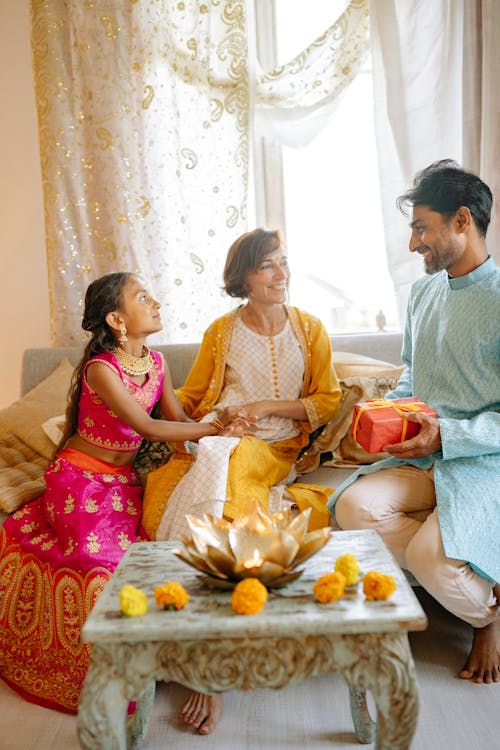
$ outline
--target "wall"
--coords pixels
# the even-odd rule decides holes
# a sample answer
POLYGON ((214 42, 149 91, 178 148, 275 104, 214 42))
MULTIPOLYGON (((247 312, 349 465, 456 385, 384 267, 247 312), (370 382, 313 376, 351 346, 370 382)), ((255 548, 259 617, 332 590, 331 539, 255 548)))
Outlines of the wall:
POLYGON ((0 342, 1 357, 0 374, 0 409, 19 397, 19 389, 22 353, 26 347, 50 345, 49 310, 41 179, 29 32, 28 0, 0 0, 0 96, 2 104, 2 114, 0 120, 0 162, 2 169, 0 184, 0 342))

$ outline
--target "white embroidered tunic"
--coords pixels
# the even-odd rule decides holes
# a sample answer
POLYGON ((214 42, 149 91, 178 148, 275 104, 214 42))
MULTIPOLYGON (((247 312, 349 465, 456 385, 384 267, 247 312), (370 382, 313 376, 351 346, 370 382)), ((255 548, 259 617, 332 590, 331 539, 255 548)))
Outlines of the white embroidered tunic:
MULTIPOLYGON (((299 345, 288 319, 282 332, 272 336, 262 335, 250 330, 238 316, 234 324, 227 359, 224 385, 217 406, 221 408, 240 405, 263 400, 297 400, 300 396, 304 374, 304 361, 299 345)), ((290 438, 298 434, 300 430, 296 420, 272 415, 258 420, 258 428, 252 434, 270 443, 290 438)))

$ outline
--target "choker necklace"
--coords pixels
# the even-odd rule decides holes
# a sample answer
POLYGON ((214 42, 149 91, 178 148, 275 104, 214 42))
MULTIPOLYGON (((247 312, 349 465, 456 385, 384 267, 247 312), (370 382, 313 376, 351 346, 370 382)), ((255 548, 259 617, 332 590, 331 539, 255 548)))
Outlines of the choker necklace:
POLYGON ((145 345, 143 348, 143 353, 141 357, 137 357, 129 354, 119 347, 113 348, 113 353, 117 358, 123 371, 128 374, 134 376, 141 376, 149 373, 153 365, 153 359, 150 351, 145 345))

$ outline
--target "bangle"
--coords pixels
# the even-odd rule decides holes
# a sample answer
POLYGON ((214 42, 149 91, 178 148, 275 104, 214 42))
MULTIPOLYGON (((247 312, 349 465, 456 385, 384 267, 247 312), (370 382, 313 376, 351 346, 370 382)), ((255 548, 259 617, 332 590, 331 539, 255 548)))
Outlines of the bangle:
POLYGON ((219 419, 215 418, 210 421, 210 424, 216 429, 218 433, 222 432, 225 428, 225 426, 223 422, 219 419))

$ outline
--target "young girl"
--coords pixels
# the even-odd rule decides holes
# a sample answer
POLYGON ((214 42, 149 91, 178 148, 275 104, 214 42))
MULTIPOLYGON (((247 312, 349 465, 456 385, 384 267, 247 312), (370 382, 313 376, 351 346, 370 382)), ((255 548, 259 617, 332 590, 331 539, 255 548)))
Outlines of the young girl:
POLYGON ((90 658, 89 647, 81 642, 80 631, 87 615, 128 546, 135 541, 147 538, 141 526, 142 490, 132 465, 143 438, 156 441, 195 441, 206 435, 241 435, 246 425, 243 419, 228 425, 225 415, 211 422, 195 423, 187 417, 176 398, 163 356, 145 347, 145 337, 162 329, 158 303, 146 290, 142 281, 131 273, 111 273, 93 282, 87 289, 82 327, 92 335, 72 380, 67 411, 65 431, 54 458, 45 473, 46 490, 43 496, 23 506, 6 521, 0 533, 0 676, 21 695, 31 702, 75 714, 90 658), (153 419, 150 414, 157 403, 164 419, 153 419))

